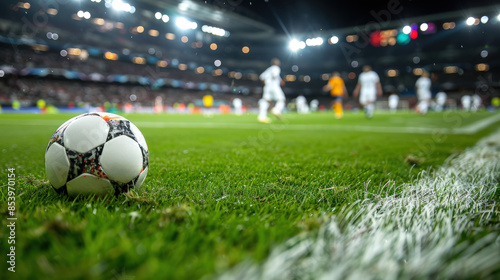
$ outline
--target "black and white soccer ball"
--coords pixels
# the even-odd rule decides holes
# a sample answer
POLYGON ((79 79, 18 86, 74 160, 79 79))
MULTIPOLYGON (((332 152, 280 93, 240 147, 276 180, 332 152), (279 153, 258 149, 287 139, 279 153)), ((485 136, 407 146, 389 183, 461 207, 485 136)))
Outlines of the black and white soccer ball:
POLYGON ((67 193, 69 196, 86 195, 104 196, 108 194, 117 194, 139 188, 143 183, 148 173, 149 154, 147 145, 144 136, 134 124, 125 118, 115 114, 107 113, 86 113, 70 119, 58 128, 50 140, 45 153, 45 164, 47 176, 51 184, 57 192, 67 193))

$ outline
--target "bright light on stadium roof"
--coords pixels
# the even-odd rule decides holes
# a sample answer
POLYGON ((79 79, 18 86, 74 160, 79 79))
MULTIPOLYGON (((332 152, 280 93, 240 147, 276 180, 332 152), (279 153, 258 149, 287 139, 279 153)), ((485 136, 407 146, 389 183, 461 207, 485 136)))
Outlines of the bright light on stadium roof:
POLYGON ((195 29, 197 28, 197 24, 196 22, 192 22, 187 19, 183 17, 178 17, 175 22, 175 23, 179 28, 184 30, 187 29, 195 29))
POLYGON ((170 19, 168 15, 162 15, 161 20, 162 18, 162 21, 166 23, 166 21, 167 23, 170 19))
POLYGON ((229 35, 227 31, 221 28, 209 26, 207 25, 203 25, 201 29, 202 29, 203 32, 211 34, 218 36, 224 36, 228 37, 228 35, 229 35))
POLYGON ((304 49, 306 45, 305 42, 296 40, 297 39, 294 39, 290 41, 289 46, 290 49, 295 52, 299 50, 300 49, 304 49))
POLYGON ((322 45, 324 41, 323 40, 321 37, 317 37, 315 38, 311 38, 306 40, 306 45, 309 46, 318 46, 322 45))
POLYGON ((482 16, 481 19, 480 19, 483 24, 486 24, 487 23, 489 19, 488 16, 482 16))
POLYGON ((408 34, 412 31, 411 26, 408 25, 403 27, 403 32, 404 34, 408 34))
POLYGON ((497 17, 497 20, 500 21, 500 13, 497 17))
POLYGON ((420 26, 420 30, 424 32, 428 30, 428 24, 426 23, 422 23, 420 26))
POLYGON ((160 12, 156 12, 155 14, 155 18, 159 20, 160 19, 162 18, 162 14, 160 12))
POLYGON ((470 26, 474 24, 475 22, 475 18, 473 17, 469 17, 468 19, 467 17, 466 24, 470 26))
POLYGON ((118 11, 123 11, 131 13, 135 13, 136 9, 136 8, 128 3, 124 2, 121 0, 112 0, 111 3, 111 8, 112 8, 118 11))
POLYGON ((183 2, 179 3, 178 7, 180 11, 187 11, 189 7, 190 3, 186 2, 183 2))

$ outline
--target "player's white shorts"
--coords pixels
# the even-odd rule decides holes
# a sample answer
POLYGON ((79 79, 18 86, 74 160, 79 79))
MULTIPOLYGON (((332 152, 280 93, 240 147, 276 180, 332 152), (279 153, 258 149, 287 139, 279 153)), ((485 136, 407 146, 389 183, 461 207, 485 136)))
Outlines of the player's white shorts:
POLYGON ((376 98, 376 93, 374 92, 363 92, 360 94, 360 98, 359 101, 362 106, 369 104, 367 103, 371 103, 375 102, 376 98))
POLYGON ((437 98, 436 103, 441 106, 444 106, 446 102, 446 98, 437 98))
POLYGON ((417 94, 419 100, 424 100, 431 99, 432 95, 430 91, 418 91, 417 94))
POLYGON ((418 100, 422 100, 431 99, 432 97, 432 95, 430 91, 419 91, 417 92, 418 100))
POLYGON ((264 87, 263 92, 263 99, 267 101, 273 101, 284 100, 286 99, 282 89, 279 87, 264 87))

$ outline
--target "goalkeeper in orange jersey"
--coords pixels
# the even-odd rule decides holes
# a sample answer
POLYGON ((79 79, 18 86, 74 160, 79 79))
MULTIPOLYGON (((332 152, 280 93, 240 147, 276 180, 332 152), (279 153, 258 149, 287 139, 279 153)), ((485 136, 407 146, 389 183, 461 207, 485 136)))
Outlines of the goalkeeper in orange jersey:
POLYGON ((323 91, 330 91, 331 95, 334 99, 334 103, 333 105, 335 117, 339 119, 343 117, 343 109, 342 100, 344 97, 348 97, 347 88, 346 90, 345 84, 343 80, 340 76, 339 72, 334 72, 331 78, 329 79, 328 84, 323 87, 323 91))

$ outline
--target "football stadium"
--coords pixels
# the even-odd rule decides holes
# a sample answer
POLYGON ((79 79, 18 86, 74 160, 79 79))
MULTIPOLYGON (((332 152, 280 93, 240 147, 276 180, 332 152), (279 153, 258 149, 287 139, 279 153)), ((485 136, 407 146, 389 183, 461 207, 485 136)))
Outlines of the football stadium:
POLYGON ((0 12, 0 118, 1 180, 0 279, 490 279, 500 279, 500 5, 494 1, 451 1, 185 0, 2 0, 0 12))

